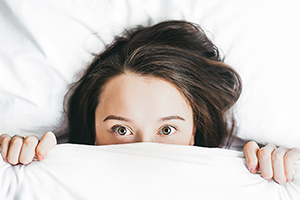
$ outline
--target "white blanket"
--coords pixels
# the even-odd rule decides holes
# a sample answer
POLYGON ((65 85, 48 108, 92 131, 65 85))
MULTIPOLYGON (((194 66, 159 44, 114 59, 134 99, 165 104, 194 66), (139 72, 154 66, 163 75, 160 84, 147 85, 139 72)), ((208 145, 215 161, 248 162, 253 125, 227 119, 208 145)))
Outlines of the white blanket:
POLYGON ((123 199, 195 199, 250 199, 295 200, 300 198, 300 162, 296 163, 293 181, 284 185, 280 185, 274 182, 263 179, 260 174, 252 174, 247 170, 243 153, 238 151, 222 149, 152 143, 136 143, 132 144, 101 146, 72 145, 70 144, 58 145, 51 150, 46 160, 42 162, 35 161, 27 166, 23 165, 12 166, 0 160, 0 199, 8 200, 13 199, 27 200, 42 199, 123 199))

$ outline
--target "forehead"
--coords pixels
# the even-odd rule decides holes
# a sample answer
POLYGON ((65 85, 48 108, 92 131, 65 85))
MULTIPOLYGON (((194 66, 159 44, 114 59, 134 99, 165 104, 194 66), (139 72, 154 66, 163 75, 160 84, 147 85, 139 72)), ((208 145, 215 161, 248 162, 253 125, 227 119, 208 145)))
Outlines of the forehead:
POLYGON ((106 83, 104 87, 100 96, 99 106, 102 107, 102 112, 110 112, 106 114, 114 114, 127 115, 131 112, 134 118, 134 112, 144 112, 144 114, 155 116, 162 115, 168 115, 179 114, 183 115, 188 112, 192 112, 190 107, 188 104, 186 99, 178 89, 170 83, 161 79, 152 77, 146 77, 142 76, 132 73, 126 73, 113 78, 106 83))

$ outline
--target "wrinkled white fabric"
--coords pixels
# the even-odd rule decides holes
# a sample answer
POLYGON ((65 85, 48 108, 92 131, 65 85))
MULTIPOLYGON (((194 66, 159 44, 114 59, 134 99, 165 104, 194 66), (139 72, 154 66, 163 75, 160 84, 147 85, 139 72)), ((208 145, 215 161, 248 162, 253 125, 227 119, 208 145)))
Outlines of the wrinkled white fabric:
POLYGON ((152 143, 135 143, 133 144, 98 146, 72 145, 70 144, 58 145, 51 150, 47 158, 41 162, 35 161, 27 166, 23 165, 12 166, 0 160, 0 199, 10 200, 15 199, 23 200, 48 199, 135 199, 212 199, 251 200, 255 199, 290 200, 300 199, 300 162, 296 163, 293 181, 284 185, 280 185, 273 181, 268 181, 262 178, 260 174, 252 174, 246 169, 244 156, 242 152, 224 149, 152 143))

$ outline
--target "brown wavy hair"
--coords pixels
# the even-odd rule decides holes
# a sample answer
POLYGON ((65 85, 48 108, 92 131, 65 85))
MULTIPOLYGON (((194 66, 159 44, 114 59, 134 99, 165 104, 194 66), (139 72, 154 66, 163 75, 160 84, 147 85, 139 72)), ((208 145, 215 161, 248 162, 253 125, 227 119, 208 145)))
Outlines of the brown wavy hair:
POLYGON ((241 80, 237 72, 223 62, 218 49, 207 37, 204 32, 198 25, 185 21, 165 21, 149 27, 140 27, 127 31, 121 36, 116 37, 114 42, 110 45, 101 53, 97 55, 88 67, 80 80, 74 84, 72 93, 67 103, 69 142, 81 144, 95 144, 95 110, 101 97, 101 92, 105 83, 109 80, 119 75, 129 71, 142 76, 154 77, 162 79, 172 84, 179 89, 188 101, 193 111, 194 121, 196 128, 194 146, 219 147, 223 145, 229 145, 230 138, 235 134, 235 120, 233 115, 229 112, 239 97, 241 92, 241 80))

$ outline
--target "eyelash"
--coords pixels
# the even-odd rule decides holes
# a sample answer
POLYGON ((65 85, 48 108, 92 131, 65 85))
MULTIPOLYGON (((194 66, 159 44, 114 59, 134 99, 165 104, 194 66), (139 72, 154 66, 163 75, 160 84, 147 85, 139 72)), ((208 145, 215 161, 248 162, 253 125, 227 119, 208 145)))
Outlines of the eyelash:
POLYGON ((125 128, 128 132, 129 130, 131 134, 128 135, 132 135, 133 131, 129 128, 125 126, 121 125, 117 125, 113 126, 110 130, 112 132, 120 136, 126 136, 126 133, 123 135, 116 132, 118 130, 116 129, 125 128))
POLYGON ((165 125, 161 127, 158 132, 160 135, 164 135, 168 136, 173 134, 179 129, 177 127, 170 125, 165 125), (168 127, 172 129, 176 129, 171 133, 169 134, 165 134, 161 132, 163 129, 163 128, 167 127, 168 127))
MULTIPOLYGON (((166 125, 162 126, 158 131, 159 136, 160 135, 164 135, 168 136, 174 134, 174 131, 175 133, 178 129, 177 127, 170 125, 166 125), (172 133, 172 130, 171 131, 171 133, 170 134, 166 134, 162 133, 163 129, 164 128, 167 127, 171 128, 169 129, 175 129, 172 133)), ((128 130, 130 133, 129 135, 132 135, 133 133, 133 131, 129 128, 125 126, 121 125, 117 125, 113 126, 110 130, 110 132, 112 132, 120 136, 124 136, 128 135, 126 131, 125 135, 124 133, 123 135, 117 132, 120 128, 125 128, 127 132, 128 130)))

